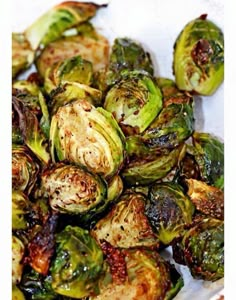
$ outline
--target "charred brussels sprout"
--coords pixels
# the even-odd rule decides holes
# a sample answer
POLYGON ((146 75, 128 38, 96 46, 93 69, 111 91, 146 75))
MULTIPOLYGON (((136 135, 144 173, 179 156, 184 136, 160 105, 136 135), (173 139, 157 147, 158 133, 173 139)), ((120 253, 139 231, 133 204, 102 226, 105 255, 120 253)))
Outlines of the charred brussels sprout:
POLYGON ((130 73, 127 73, 127 77, 112 87, 105 96, 104 108, 112 113, 126 135, 131 135, 135 133, 141 133, 150 125, 162 108, 162 96, 161 92, 147 72, 143 73, 134 71, 130 73))
POLYGON ((14 230, 23 229, 27 229, 28 225, 27 217, 30 213, 32 208, 32 204, 31 203, 25 194, 20 191, 12 191, 12 229, 14 230))
POLYGON ((91 209, 101 204, 106 196, 107 190, 105 182, 97 175, 93 174, 82 167, 71 165, 65 165, 63 163, 54 165, 50 168, 44 171, 41 177, 41 190, 44 196, 45 197, 49 198, 50 205, 54 211, 58 211, 62 213, 83 214, 87 212, 91 209))
POLYGON ((26 70, 33 63, 34 57, 34 51, 33 51, 29 42, 26 38, 24 34, 20 33, 13 33, 12 36, 12 78, 14 78, 21 72, 26 70))
POLYGON ((97 10, 100 6, 93 3, 85 3, 73 1, 69 1, 67 2, 63 2, 55 6, 46 12, 25 30, 25 34, 30 43, 32 48, 35 50, 39 47, 44 47, 51 42, 56 40, 61 37, 64 31, 83 22, 87 20, 95 15, 97 10))
POLYGON ((223 33, 219 27, 211 21, 207 19, 207 15, 203 15, 198 18, 190 22, 185 26, 175 42, 174 51, 174 60, 173 67, 176 83, 179 89, 189 91, 193 91, 203 95, 209 95, 213 94, 223 81, 224 77, 224 40, 223 33))
POLYGON ((210 185, 223 189, 224 187, 224 145, 219 139, 208 133, 194 132, 193 137, 193 144, 196 150, 194 157, 198 165, 200 172, 201 179, 210 185))
POLYGON ((45 81, 44 86, 46 91, 49 93, 58 86, 62 83, 69 82, 76 82, 81 83, 87 85, 91 85, 92 81, 93 69, 91 62, 85 60, 80 57, 82 56, 74 56, 62 61, 57 62, 47 69, 45 76, 45 81))
MULTIPOLYGON (((166 152, 157 152, 157 153, 150 151, 147 147, 143 147, 145 151, 142 157, 143 150, 139 153, 138 157, 132 158, 122 171, 122 176, 125 182, 129 186, 136 185, 147 185, 157 180, 164 178, 177 164, 182 154, 181 153, 185 151, 185 146, 181 145, 175 148, 170 151, 166 152)), ((138 152, 140 149, 137 149, 138 152)))
POLYGON ((204 220, 200 222, 188 231, 184 236, 182 243, 184 254, 184 258, 186 263, 190 270, 193 277, 197 279, 201 279, 210 281, 214 281, 223 277, 224 275, 224 222, 216 219, 209 218, 204 220))
POLYGON ((100 244, 104 240, 108 242, 115 247, 128 248, 137 246, 154 247, 159 247, 158 241, 154 234, 147 218, 144 213, 146 200, 144 195, 136 193, 130 193, 128 194, 124 194, 120 197, 119 201, 105 217, 99 220, 91 232, 91 233, 100 244))
POLYGON ((183 280, 172 264, 171 265, 163 259, 156 251, 151 251, 140 249, 124 249, 122 250, 116 249, 107 243, 104 243, 102 248, 106 258, 107 266, 108 264, 104 277, 101 277, 99 284, 100 290, 100 294, 89 298, 90 300, 127 299, 131 300, 162 299, 168 300, 173 298, 183 286, 183 280))
POLYGON ((112 47, 109 63, 109 70, 107 74, 107 82, 109 86, 117 82, 121 79, 121 72, 125 70, 142 70, 147 72, 153 76, 154 72, 153 64, 151 59, 150 54, 143 49, 142 45, 133 40, 129 38, 116 38, 112 47))
POLYGON ((102 250, 98 246, 93 238, 89 234, 89 232, 79 227, 67 226, 62 232, 57 235, 57 240, 56 255, 51 268, 52 282, 52 287, 55 292, 59 294, 78 299, 96 293, 96 283, 102 270, 103 258, 102 250))
POLYGON ((80 55, 84 59, 91 62, 93 66, 94 71, 96 72, 101 69, 104 68, 108 65, 109 49, 109 44, 107 39, 93 30, 93 34, 88 35, 86 32, 76 32, 80 29, 78 28, 74 35, 68 35, 48 44, 42 52, 36 59, 36 66, 39 73, 44 79, 45 73, 48 67, 50 67, 55 63, 68 59, 74 56, 80 55))
POLYGON ((25 252, 25 247, 22 241, 17 237, 13 235, 12 236, 12 284, 17 284, 20 282, 23 271, 23 259, 25 252))
POLYGON ((209 186, 204 182, 198 180, 192 179, 187 179, 186 181, 188 186, 188 190, 187 193, 192 201, 196 207, 196 209, 203 213, 204 214, 212 217, 218 219, 224 220, 224 194, 222 190, 213 186, 209 186))
POLYGON ((171 243, 173 239, 183 234, 185 229, 185 225, 191 224, 192 220, 192 216, 194 212, 194 207, 190 199, 185 195, 181 186, 173 183, 154 183, 150 188, 148 196, 149 200, 145 208, 145 213, 154 229, 158 238, 163 244, 167 245, 171 243))
POLYGON ((50 135, 51 149, 51 153, 53 161, 60 160, 68 160, 69 162, 81 164, 93 172, 103 176, 107 179, 112 177, 120 169, 124 159, 124 147, 125 143, 124 136, 116 121, 110 113, 100 107, 96 108, 88 102, 84 100, 78 100, 59 108, 57 112, 52 118, 50 135))
POLYGON ((36 182, 40 168, 40 166, 31 152, 26 146, 22 145, 13 145, 12 148, 12 186, 13 190, 21 191, 26 192, 24 193, 28 195, 32 190, 36 182))

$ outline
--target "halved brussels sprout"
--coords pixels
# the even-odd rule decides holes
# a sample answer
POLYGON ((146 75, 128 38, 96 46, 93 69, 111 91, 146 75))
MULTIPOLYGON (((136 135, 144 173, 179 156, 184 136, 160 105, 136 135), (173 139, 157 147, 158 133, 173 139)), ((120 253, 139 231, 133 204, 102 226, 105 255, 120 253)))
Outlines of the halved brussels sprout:
POLYGON ((118 172, 124 160, 124 135, 112 115, 101 107, 96 108, 87 101, 85 100, 78 100, 59 108, 56 114, 52 118, 50 135, 51 151, 53 162, 60 160, 67 160, 72 163, 81 164, 86 167, 91 171, 107 178, 110 178, 118 172))
POLYGON ((68 103, 79 99, 86 100, 90 103, 96 107, 101 106, 102 102, 102 92, 99 90, 91 87, 85 84, 83 84, 76 82, 65 82, 62 84, 50 93, 49 110, 50 108, 51 115, 55 114, 58 108, 68 103))
POLYGON ((64 230, 57 235, 56 242, 57 242, 55 259, 52 264, 51 270, 52 280, 52 287, 55 292, 59 294, 78 299, 96 293, 97 285, 96 283, 102 270, 103 260, 103 254, 101 250, 94 239, 90 236, 88 231, 78 227, 67 226, 64 230))
POLYGON ((104 106, 105 109, 111 112, 126 135, 141 133, 148 127, 158 114, 162 107, 162 96, 161 92, 147 72, 143 72, 134 71, 132 72, 128 72, 121 81, 114 85, 108 92, 105 99, 104 106))
POLYGON ((106 184, 99 176, 88 171, 84 167, 58 163, 60 164, 55 164, 50 168, 43 171, 41 178, 41 191, 44 197, 48 198, 51 208, 55 211, 63 213, 82 214, 89 212, 93 208, 103 203, 107 193, 106 184))
POLYGON ((184 258, 187 265, 188 266, 193 277, 197 279, 201 279, 211 281, 215 281, 223 277, 224 277, 224 222, 216 219, 209 218, 204 220, 200 222, 188 231, 186 233, 183 238, 182 245, 184 253, 184 258))
POLYGON ((207 184, 212 185, 221 189, 225 188, 224 187, 224 144, 217 138, 211 134, 207 133, 195 132, 192 137, 193 139, 193 144, 196 150, 194 157, 198 165, 200 172, 201 179, 207 183, 207 184))
POLYGON ((204 215, 210 216, 214 218, 224 220, 224 194, 222 190, 213 186, 208 185, 204 182, 198 180, 192 179, 186 179, 187 185, 188 185, 188 189, 187 193, 194 204, 197 210, 201 211, 204 215))
POLYGON ((33 156, 33 155, 26 145, 14 145, 13 143, 12 150, 12 186, 13 190, 21 191, 25 192, 25 194, 29 195, 35 185, 38 175, 40 168, 39 164, 38 163, 33 156))
POLYGON ((223 81, 224 77, 224 38, 222 30, 215 24, 211 21, 207 19, 207 15, 201 15, 200 17, 188 23, 183 29, 177 38, 174 47, 174 58, 173 69, 177 86, 181 90, 192 91, 202 95, 212 95, 217 89, 223 81))
POLYGON ((92 81, 93 69, 92 63, 81 58, 81 56, 75 56, 53 64, 50 68, 48 68, 45 74, 45 78, 44 87, 48 94, 54 89, 62 84, 66 82, 76 82, 81 83, 87 85, 91 85, 92 81))
POLYGON ((12 236, 12 284, 17 284, 20 282, 23 271, 23 260, 25 252, 25 247, 22 241, 17 237, 13 235, 12 236))
MULTIPOLYGON (((29 108, 19 99, 13 95, 12 101, 14 110, 17 114, 17 117, 19 121, 19 126, 24 142, 43 164, 48 164, 50 159, 50 155, 47 149, 48 147, 48 141, 46 136, 40 126, 40 123, 35 114, 31 112, 29 108)), ((45 129, 47 132, 47 125, 45 129)))
POLYGON ((151 247, 158 247, 159 245, 158 241, 151 227, 147 218, 144 213, 145 209, 145 204, 146 200, 144 195, 137 193, 127 193, 129 194, 124 194, 120 197, 119 201, 105 217, 99 220, 91 231, 91 235, 100 243, 104 240, 110 243, 113 247, 129 248, 138 246, 151 247))
POLYGON ((104 242, 103 249, 106 259, 107 265, 105 274, 101 277, 99 282, 100 294, 96 296, 89 297, 90 300, 108 300, 112 299, 133 300, 160 299, 173 299, 175 296, 183 286, 183 280, 180 274, 176 271, 175 267, 166 261, 155 251, 150 251, 142 249, 125 249, 119 250, 104 242), (112 266, 118 266, 115 268, 112 266))
POLYGON ((12 300, 25 300, 25 299, 23 292, 16 286, 18 285, 13 284, 12 287, 12 300))
POLYGON ((77 25, 89 19, 95 15, 98 8, 103 6, 92 3, 85 3, 74 1, 66 1, 68 2, 63 2, 53 7, 46 12, 28 27, 25 31, 25 36, 30 41, 31 47, 35 50, 39 47, 44 47, 51 42, 60 38, 65 30, 77 25))
POLYGON ((185 225, 191 224, 194 211, 194 206, 189 198, 185 195, 181 186, 177 184, 171 183, 154 183, 150 188, 148 196, 149 200, 145 208, 145 213, 156 234, 158 238, 163 244, 168 245, 172 242, 174 238, 183 235, 185 229, 185 225))
POLYGON ((190 137, 193 132, 194 128, 194 121, 193 108, 192 103, 183 103, 179 104, 173 103, 162 109, 160 113, 153 122, 146 130, 141 137, 144 143, 150 147, 159 148, 173 148, 177 146, 183 142, 190 137))
POLYGON ((28 220, 27 222, 26 216, 31 212, 32 206, 32 205, 28 198, 23 192, 19 191, 14 191, 13 189, 12 194, 12 229, 14 230, 23 229, 27 229, 28 225, 28 220))
POLYGON ((109 62, 109 67, 108 72, 106 75, 106 80, 108 85, 112 85, 118 82, 121 78, 121 72, 125 70, 130 70, 128 71, 137 70, 145 71, 151 75, 155 74, 154 73, 154 69, 152 60, 150 54, 144 50, 143 46, 139 43, 132 39, 124 37, 126 38, 115 38, 111 51, 109 62))
POLYGON ((44 79, 46 70, 54 64, 60 61, 79 55, 84 59, 91 62, 93 66, 93 69, 95 72, 107 66, 109 58, 109 43, 107 39, 103 36, 99 34, 93 29, 93 34, 88 35, 86 31, 81 32, 80 28, 84 25, 84 23, 80 25, 82 26, 75 29, 75 35, 64 36, 57 40, 48 44, 42 52, 36 59, 36 65, 38 72, 44 79))
POLYGON ((150 151, 141 157, 141 153, 137 158, 132 158, 122 171, 121 174, 125 182, 128 186, 147 185, 157 180, 164 178, 177 164, 182 154, 185 150, 185 145, 180 145, 172 150, 167 152, 166 151, 161 153, 157 151, 157 153, 150 151))
POLYGON ((23 33, 13 33, 12 36, 12 78, 14 79, 20 72, 24 71, 30 67, 34 60, 34 51, 33 51, 29 42, 23 33))

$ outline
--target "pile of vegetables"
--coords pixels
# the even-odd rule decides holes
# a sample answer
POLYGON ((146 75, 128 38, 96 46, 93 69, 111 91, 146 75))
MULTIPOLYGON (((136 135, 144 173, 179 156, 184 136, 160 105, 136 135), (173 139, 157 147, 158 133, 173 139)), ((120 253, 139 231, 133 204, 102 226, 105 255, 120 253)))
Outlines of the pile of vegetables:
POLYGON ((87 3, 68 1, 53 7, 23 32, 12 34, 12 74, 13 78, 12 99, 12 285, 12 299, 87 299, 91 300, 108 299, 173 299, 184 285, 183 277, 176 269, 177 264, 187 265, 193 278, 214 281, 224 277, 224 143, 210 133, 196 132, 194 114, 195 95, 212 95, 222 83, 224 75, 224 44, 222 31, 204 15, 189 22, 178 36, 174 45, 173 70, 175 80, 155 76, 153 59, 140 43, 127 37, 117 37, 111 46, 105 37, 98 33, 90 21, 103 6, 87 3), (172 250, 175 265, 163 257, 162 250, 168 247, 172 250), (35 69, 26 79, 18 79, 23 72, 34 65, 35 69))

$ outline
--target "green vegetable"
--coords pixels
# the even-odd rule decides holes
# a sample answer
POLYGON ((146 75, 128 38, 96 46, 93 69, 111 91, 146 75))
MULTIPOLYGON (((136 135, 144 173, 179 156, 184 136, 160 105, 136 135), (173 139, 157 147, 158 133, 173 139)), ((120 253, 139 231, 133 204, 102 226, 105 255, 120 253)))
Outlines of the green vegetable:
POLYGON ((25 300, 24 294, 22 292, 14 283, 12 286, 12 300, 25 300))
POLYGON ((194 206, 189 198, 185 195, 183 190, 181 186, 173 183, 154 183, 150 188, 148 196, 149 200, 145 208, 145 213, 150 223, 154 229, 156 234, 158 238, 163 244, 168 245, 172 242, 174 238, 183 235, 185 229, 185 225, 191 224, 194 211, 194 206))
POLYGON ((90 236, 88 231, 78 227, 67 226, 62 232, 57 235, 57 240, 56 255, 51 267, 52 283, 52 288, 56 293, 77 299, 88 296, 96 292, 96 283, 102 270, 103 258, 103 253, 96 243, 94 239, 90 236))
POLYGON ((12 229, 14 230, 23 229, 27 229, 28 225, 27 216, 30 212, 32 208, 32 205, 28 198, 23 192, 19 191, 12 191, 12 229))
POLYGON ((176 40, 174 47, 174 60, 173 67, 176 83, 180 90, 192 91, 202 95, 212 95, 217 89, 223 81, 224 77, 224 38, 222 30, 215 24, 211 21, 207 19, 207 15, 201 15, 200 17, 188 23, 183 29, 176 40))
POLYGON ((23 262, 22 262, 25 252, 25 247, 23 243, 19 238, 14 235, 12 235, 12 284, 17 284, 20 282, 23 271, 23 262))

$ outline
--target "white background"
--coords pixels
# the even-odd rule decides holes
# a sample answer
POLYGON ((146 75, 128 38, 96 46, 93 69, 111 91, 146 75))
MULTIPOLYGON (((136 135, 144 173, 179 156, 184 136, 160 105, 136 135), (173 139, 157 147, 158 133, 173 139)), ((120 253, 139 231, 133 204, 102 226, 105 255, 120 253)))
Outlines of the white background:
MULTIPOLYGON (((106 37, 108 37, 112 44, 113 38, 125 36, 133 38, 142 43, 147 51, 151 53, 155 66, 155 73, 159 76, 172 78, 173 45, 177 36, 187 22, 198 17, 202 14, 208 13, 208 18, 214 22, 224 31, 224 1, 222 0, 148 0, 143 1, 127 0, 111 0, 108 7, 99 10, 93 22, 106 37)), ((212 97, 201 97, 196 104, 196 129, 216 134, 219 137, 224 138, 224 83, 212 97)), ((12 30, 16 32, 22 31, 28 26, 39 16, 55 4, 61 2, 54 0, 12 0, 12 30)), ((211 284, 191 279, 183 268, 180 269, 185 275, 185 287, 176 298, 176 300, 207 300, 217 291, 222 287, 217 283, 211 284)))

